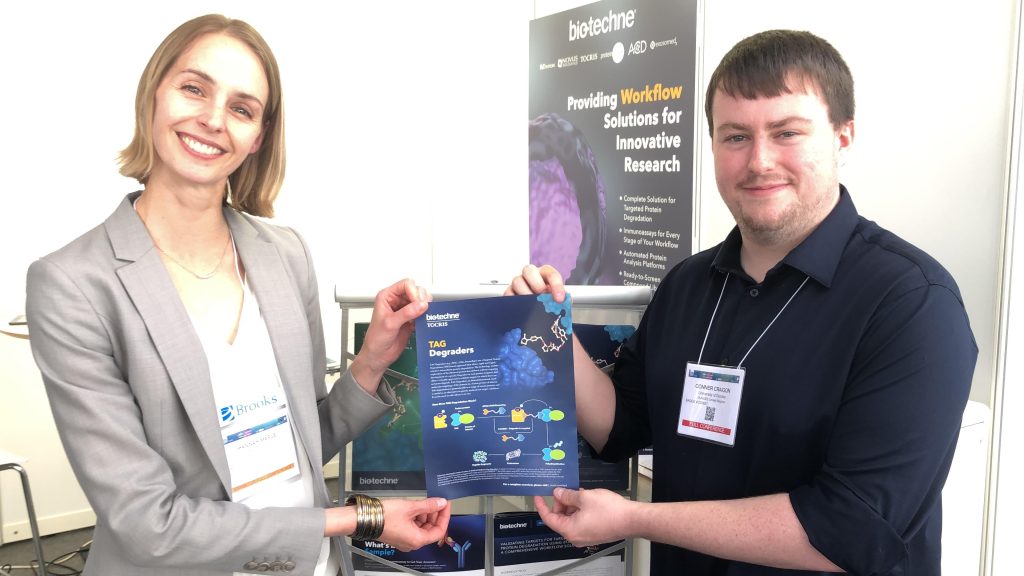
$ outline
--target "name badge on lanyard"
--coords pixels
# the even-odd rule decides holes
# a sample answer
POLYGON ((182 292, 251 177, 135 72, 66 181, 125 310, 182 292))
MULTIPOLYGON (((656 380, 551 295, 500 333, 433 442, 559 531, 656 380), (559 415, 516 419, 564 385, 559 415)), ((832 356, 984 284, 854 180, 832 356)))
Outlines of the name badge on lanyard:
POLYGON ((734 445, 745 373, 745 369, 701 364, 690 362, 687 365, 677 431, 678 434, 710 441, 730 446, 734 445))
POLYGON ((735 367, 709 365, 701 363, 703 352, 729 277, 727 275, 711 318, 697 362, 687 362, 676 434, 720 444, 731 447, 735 445, 736 432, 746 370, 741 366, 751 352, 786 308, 808 281, 809 277, 804 280, 735 367))
POLYGON ((286 404, 282 401, 261 409, 243 422, 236 422, 223 426, 221 431, 232 482, 232 501, 241 502, 256 493, 296 476, 300 473, 292 430, 286 404))

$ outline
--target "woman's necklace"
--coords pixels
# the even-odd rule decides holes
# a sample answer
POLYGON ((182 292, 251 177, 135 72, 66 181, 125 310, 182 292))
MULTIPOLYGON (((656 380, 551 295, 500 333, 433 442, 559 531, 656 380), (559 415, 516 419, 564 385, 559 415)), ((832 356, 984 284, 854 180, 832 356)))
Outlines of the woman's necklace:
MULTIPOLYGON (((219 259, 217 263, 211 271, 205 274, 199 274, 188 267, 162 248, 151 235, 151 239, 156 249, 160 252, 175 264, 199 280, 207 280, 215 276, 221 266, 226 254, 227 248, 232 242, 232 236, 229 228, 228 236, 219 259)), ((138 213, 136 205, 137 199, 132 204, 137 214, 138 213)), ((140 220, 146 225, 146 222, 139 213, 140 220)))
POLYGON ((199 274, 185 265, 158 245, 154 238, 153 242, 155 247, 165 256, 181 268, 199 280, 206 280, 211 278, 216 275, 223 261, 226 254, 227 248, 231 243, 231 235, 229 230, 228 238, 225 244, 219 259, 217 263, 211 271, 205 274, 199 274))

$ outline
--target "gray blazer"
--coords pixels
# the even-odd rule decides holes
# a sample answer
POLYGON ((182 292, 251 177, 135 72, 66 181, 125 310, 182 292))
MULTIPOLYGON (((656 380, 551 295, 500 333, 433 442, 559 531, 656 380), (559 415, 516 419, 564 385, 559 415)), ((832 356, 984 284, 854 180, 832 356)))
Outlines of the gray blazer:
MULTIPOLYGON (((295 574, 310 574, 320 551, 325 517, 321 509, 277 508, 254 510, 229 501, 230 481, 205 355, 184 307, 151 238, 131 204, 139 193, 129 194, 106 221, 58 251, 33 263, 28 271, 26 307, 33 353, 41 372, 57 428, 74 471, 98 518, 85 572, 89 575, 224 575, 236 571, 257 572, 254 566, 264 561, 295 574)), ((328 393, 324 382, 325 352, 316 278, 308 249, 298 233, 225 208, 224 213, 268 329, 297 432, 312 464, 316 506, 330 505, 321 466, 388 409, 395 398, 384 384, 377 399, 363 392, 347 373, 328 393)))

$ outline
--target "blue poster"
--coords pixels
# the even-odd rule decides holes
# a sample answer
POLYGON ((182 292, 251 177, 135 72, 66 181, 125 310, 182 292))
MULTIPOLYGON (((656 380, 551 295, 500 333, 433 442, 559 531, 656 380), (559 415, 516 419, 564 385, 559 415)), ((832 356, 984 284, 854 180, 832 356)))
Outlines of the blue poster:
MULTIPOLYGON (((421 438, 419 396, 418 392, 415 338, 414 333, 397 360, 389 368, 393 371, 411 378, 400 378, 386 374, 383 379, 388 382, 394 393, 396 401, 389 414, 379 420, 352 442, 351 484, 353 491, 395 490, 400 491, 422 491, 425 487, 423 475, 423 454, 421 438)), ((369 323, 355 323, 354 338, 355 349, 358 354, 365 337, 369 323)))
MULTIPOLYGON (((353 540, 353 545, 375 556, 395 563, 406 568, 430 574, 452 574, 462 576, 483 576, 485 572, 485 517, 481 515, 452 515, 450 520, 447 534, 441 542, 426 545, 419 549, 408 552, 403 552, 383 542, 353 540)), ((353 555, 352 559, 355 576, 375 576, 396 574, 400 571, 360 555, 353 555)))
POLYGON ((452 498, 490 494, 513 495, 548 495, 555 486, 578 488, 579 482, 572 345, 571 297, 559 305, 549 294, 539 295, 496 297, 432 303, 426 313, 417 320, 416 333, 423 445, 427 494, 452 498))

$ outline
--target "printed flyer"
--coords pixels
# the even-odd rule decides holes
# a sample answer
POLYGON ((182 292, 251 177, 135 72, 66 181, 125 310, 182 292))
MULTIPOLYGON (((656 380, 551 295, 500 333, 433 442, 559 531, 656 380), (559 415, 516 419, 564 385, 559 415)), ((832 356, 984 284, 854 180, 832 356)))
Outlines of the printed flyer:
MULTIPOLYGON (((485 576, 485 517, 481 515, 452 515, 450 520, 447 534, 443 542, 425 545, 418 550, 403 552, 387 544, 379 542, 353 540, 353 545, 375 556, 395 563, 403 567, 430 574, 448 574, 464 576, 485 576)), ((352 559, 355 576, 390 576, 401 571, 357 554, 353 554, 352 559)))
MULTIPOLYGON (((592 557, 617 543, 578 548, 546 526, 536 512, 501 513, 494 516, 494 576, 532 576, 565 566, 580 559, 592 557)), ((592 560, 561 573, 568 576, 623 576, 625 569, 624 554, 621 550, 592 560)))
POLYGON ((416 325, 421 414, 427 494, 449 498, 491 494, 512 495, 548 495, 557 486, 577 488, 579 481, 572 344, 571 297, 567 295, 563 304, 556 303, 549 294, 484 298, 432 303, 416 325))
POLYGON ((698 0, 604 0, 534 20, 530 24, 529 87, 529 211, 530 263, 553 265, 569 285, 643 285, 656 287, 669 269, 692 253, 695 133, 706 127, 694 124, 702 116, 697 109, 698 0))
MULTIPOLYGON (((354 440, 352 446, 351 483, 353 491, 390 490, 401 491, 419 491, 425 489, 422 439, 420 425, 420 411, 418 385, 415 381, 417 375, 416 336, 414 332, 400 356, 389 368, 395 372, 411 377, 403 379, 388 375, 384 377, 395 393, 396 402, 390 413, 378 421, 354 440)), ((359 352, 369 323, 356 323, 354 330, 354 349, 359 352)))

